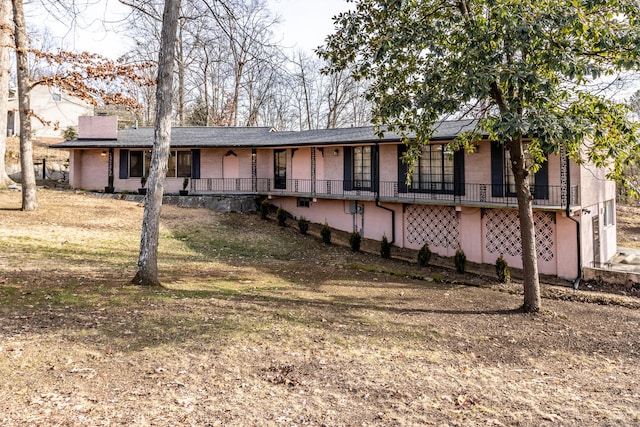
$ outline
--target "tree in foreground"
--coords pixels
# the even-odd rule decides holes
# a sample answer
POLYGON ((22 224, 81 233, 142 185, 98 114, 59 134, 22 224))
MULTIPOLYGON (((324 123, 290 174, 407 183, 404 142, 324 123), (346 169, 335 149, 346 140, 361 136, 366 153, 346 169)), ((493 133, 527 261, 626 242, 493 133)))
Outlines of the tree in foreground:
POLYGON ((18 106, 20 114, 20 156, 22 183, 22 211, 35 211, 38 205, 37 201, 35 171, 33 164, 33 153, 31 133, 30 83, 28 53, 28 42, 22 0, 12 0, 13 9, 14 35, 16 59, 18 98, 18 106))
MULTIPOLYGON (((37 206, 37 197, 31 131, 31 119, 35 118, 45 125, 57 127, 58 123, 53 123, 45 116, 39 116, 30 107, 30 92, 37 84, 56 88, 97 106, 113 105, 131 110, 138 110, 140 106, 135 98, 127 93, 126 86, 148 86, 155 84, 142 73, 152 65, 147 62, 130 62, 125 58, 113 61, 99 55, 85 52, 75 53, 62 50, 54 52, 34 48, 29 43, 30 35, 27 31, 22 0, 0 0, 0 83, 5 89, 0 96, 0 111, 7 111, 9 50, 14 47, 16 55, 16 74, 20 123, 20 150, 22 185, 22 209, 26 211, 36 210, 37 206), (10 43, 10 34, 13 28, 14 44, 10 43)), ((0 188, 12 182, 7 175, 4 162, 6 149, 5 137, 6 133, 6 114, 0 120, 0 188)), ((68 19, 72 19, 75 12, 72 7, 68 12, 68 19)), ((65 8, 65 4, 59 2, 58 6, 65 8)))
POLYGON ((151 162, 148 180, 148 186, 143 217, 142 230, 137 272, 132 282, 139 285, 155 286, 159 285, 157 261, 160 218, 164 188, 164 181, 168 167, 168 160, 170 149, 174 61, 178 14, 181 0, 166 0, 164 6, 160 51, 158 63, 158 74, 156 94, 156 113, 154 139, 151 162))
MULTIPOLYGON (((0 89, 0 111, 8 111, 8 90, 6 90, 9 86, 10 70, 11 64, 9 52, 10 52, 12 26, 10 22, 12 13, 12 4, 10 0, 0 0, 0 89)), ((7 125, 7 114, 0 114, 0 188, 4 188, 13 183, 6 171, 5 164, 7 125)))
POLYGON ((537 312, 541 307, 531 192, 527 181, 551 152, 565 154, 578 163, 589 162, 599 167, 608 165, 609 177, 624 181, 621 172, 625 165, 638 161, 640 151, 636 127, 626 119, 626 108, 593 91, 597 84, 615 77, 618 72, 639 67, 640 2, 607 0, 435 0, 410 1, 390 0, 353 0, 356 8, 334 17, 336 28, 317 53, 332 63, 329 72, 353 67, 355 76, 373 81, 366 95, 374 104, 374 125, 384 125, 406 136, 407 152, 405 161, 414 165, 423 145, 428 143, 436 122, 444 118, 480 118, 475 132, 461 136, 455 145, 466 146, 484 134, 509 149, 518 202, 524 276, 524 311, 537 312))

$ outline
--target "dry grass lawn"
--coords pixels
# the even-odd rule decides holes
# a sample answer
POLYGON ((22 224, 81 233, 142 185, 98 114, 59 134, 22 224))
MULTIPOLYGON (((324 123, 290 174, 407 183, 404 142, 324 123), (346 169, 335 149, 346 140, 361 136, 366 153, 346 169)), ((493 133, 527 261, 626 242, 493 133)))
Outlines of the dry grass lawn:
POLYGON ((586 292, 545 286, 544 312, 529 316, 516 311, 522 301, 517 285, 502 288, 489 280, 435 268, 422 269, 401 260, 383 260, 373 254, 353 253, 345 247, 322 245, 317 235, 301 236, 291 223, 284 229, 255 215, 226 214, 164 206, 159 257, 163 288, 140 288, 127 284, 135 273, 142 208, 135 203, 78 194, 40 190, 40 210, 30 213, 21 212, 19 192, 0 191, 0 425, 5 426, 218 426, 425 426, 640 426, 640 312, 637 297, 595 296, 586 292))

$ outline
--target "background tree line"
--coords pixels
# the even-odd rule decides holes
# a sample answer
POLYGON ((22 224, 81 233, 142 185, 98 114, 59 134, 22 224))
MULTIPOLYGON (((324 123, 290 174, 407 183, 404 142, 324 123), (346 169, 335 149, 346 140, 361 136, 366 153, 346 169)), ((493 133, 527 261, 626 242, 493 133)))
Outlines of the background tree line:
MULTIPOLYGON (((368 125, 370 121, 370 107, 362 95, 366 89, 366 82, 356 80, 346 71, 327 74, 320 73, 326 63, 311 52, 293 51, 275 41, 274 31, 280 20, 268 7, 266 0, 191 0, 182 2, 179 15, 175 53, 174 113, 173 124, 180 126, 273 126, 281 130, 298 130, 368 125)), ((155 0, 136 1, 120 0, 132 8, 122 35, 131 38, 135 47, 127 56, 132 61, 155 61, 159 48, 162 2, 155 0)), ((144 126, 154 123, 154 87, 133 88, 142 107, 138 120, 144 126)))

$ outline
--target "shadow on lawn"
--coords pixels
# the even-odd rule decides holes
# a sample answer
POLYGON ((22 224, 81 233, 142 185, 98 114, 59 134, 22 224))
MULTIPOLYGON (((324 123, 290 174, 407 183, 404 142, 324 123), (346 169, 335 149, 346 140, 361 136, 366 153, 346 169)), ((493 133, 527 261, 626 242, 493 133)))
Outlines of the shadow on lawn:
MULTIPOLYGON (((291 288, 280 290, 240 290, 233 292, 206 284, 197 289, 145 288, 124 284, 112 273, 112 278, 88 279, 82 284, 54 287, 0 286, 0 336, 33 334, 106 349, 129 352, 169 345, 177 351, 196 351, 203 348, 216 351, 237 341, 270 342, 277 347, 295 345, 302 336, 312 341, 319 339, 337 341, 371 341, 380 345, 402 338, 404 347, 419 347, 437 340, 453 347, 459 339, 450 325, 482 322, 497 323, 507 315, 514 325, 528 322, 526 316, 513 316, 518 310, 454 309, 443 307, 414 307, 411 302, 400 307, 382 298, 332 296, 324 294, 302 296, 291 292, 291 288)), ((491 351, 502 354, 503 359, 516 357, 504 337, 504 345, 491 351)), ((68 282, 70 276, 58 271, 50 280, 60 283, 68 282)), ((421 299, 429 299, 429 293, 442 291, 433 287, 419 289, 421 299)), ((486 346, 481 340, 468 345, 470 351, 476 346, 486 346)), ((538 341, 535 352, 549 345, 538 341)), ((490 343, 502 342, 502 337, 490 343)))

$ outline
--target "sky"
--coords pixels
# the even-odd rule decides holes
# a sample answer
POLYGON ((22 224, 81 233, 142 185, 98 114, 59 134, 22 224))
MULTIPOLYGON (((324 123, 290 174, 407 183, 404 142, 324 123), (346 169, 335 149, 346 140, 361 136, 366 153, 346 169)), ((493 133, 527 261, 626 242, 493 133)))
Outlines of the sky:
MULTIPOLYGON (((72 50, 94 52, 114 59, 128 51, 126 43, 116 31, 106 31, 102 21, 116 21, 126 14, 127 8, 115 0, 95 1, 93 6, 86 11, 82 11, 83 18, 79 19, 73 29, 54 18, 54 14, 46 11, 36 2, 25 5, 27 24, 36 27, 47 27, 53 36, 53 46, 72 50)), ((274 29, 275 41, 280 42, 283 46, 310 52, 324 42, 325 37, 333 31, 333 22, 331 18, 339 13, 347 10, 354 5, 342 0, 267 0, 270 9, 282 19, 279 27, 274 29)))

